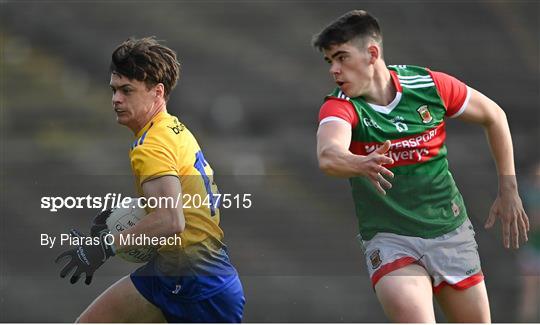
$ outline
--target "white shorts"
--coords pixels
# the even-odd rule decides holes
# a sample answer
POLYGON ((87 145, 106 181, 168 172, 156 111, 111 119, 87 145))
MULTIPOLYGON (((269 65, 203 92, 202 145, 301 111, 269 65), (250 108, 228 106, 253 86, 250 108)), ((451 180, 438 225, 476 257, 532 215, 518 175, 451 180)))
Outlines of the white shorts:
POLYGON ((410 264, 415 263, 425 268, 432 279, 433 290, 436 294, 443 286, 448 285, 461 290, 471 287, 483 281, 484 277, 481 270, 480 261, 477 248, 477 244, 474 238, 475 233, 471 221, 467 218, 462 225, 453 231, 435 238, 427 239, 418 237, 406 236, 389 233, 379 233, 368 241, 362 241, 358 235, 363 247, 367 266, 373 286, 384 276, 389 273, 410 264))

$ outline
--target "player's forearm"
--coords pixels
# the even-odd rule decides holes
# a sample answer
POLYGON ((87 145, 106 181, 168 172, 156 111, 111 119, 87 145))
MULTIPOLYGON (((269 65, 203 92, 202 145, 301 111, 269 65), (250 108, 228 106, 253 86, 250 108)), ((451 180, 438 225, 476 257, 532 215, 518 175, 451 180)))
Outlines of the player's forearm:
POLYGON ((330 147, 321 149, 318 154, 319 168, 326 174, 330 176, 347 178, 351 177, 358 176, 358 172, 355 168, 355 161, 358 157, 351 153, 347 151, 343 151, 330 147))
POLYGON ((515 175, 515 171, 512 140, 506 116, 503 110, 497 106, 493 118, 488 121, 484 124, 485 131, 496 166, 499 179, 499 194, 517 191, 517 184, 515 175))

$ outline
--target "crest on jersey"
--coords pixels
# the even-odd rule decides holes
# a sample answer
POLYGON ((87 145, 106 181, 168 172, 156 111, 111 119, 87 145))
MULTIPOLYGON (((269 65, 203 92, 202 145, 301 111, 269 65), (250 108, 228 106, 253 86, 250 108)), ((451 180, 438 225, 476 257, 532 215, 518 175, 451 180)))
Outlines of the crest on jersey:
POLYGON ((417 111, 422 119, 423 124, 424 123, 428 123, 431 122, 433 118, 432 117, 428 108, 428 105, 421 105, 417 110, 417 111))
POLYGON ((382 260, 380 256, 380 250, 378 249, 371 253, 369 257, 373 269, 377 269, 381 264, 382 262, 382 260))

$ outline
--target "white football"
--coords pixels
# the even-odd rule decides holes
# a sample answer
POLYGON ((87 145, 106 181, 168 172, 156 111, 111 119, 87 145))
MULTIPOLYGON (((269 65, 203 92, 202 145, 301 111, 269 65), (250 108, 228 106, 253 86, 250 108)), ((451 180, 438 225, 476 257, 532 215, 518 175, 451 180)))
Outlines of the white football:
MULTIPOLYGON (((120 205, 117 207, 112 209, 111 215, 107 218, 106 223, 110 233, 114 235, 124 230, 131 228, 147 215, 146 211, 140 207, 139 201, 145 198, 131 198, 129 201, 125 199, 127 209, 120 205)), ((116 255, 127 261, 135 263, 143 263, 147 262, 157 255, 157 247, 149 246, 141 246, 143 247, 134 248, 126 252, 117 253, 116 255)))

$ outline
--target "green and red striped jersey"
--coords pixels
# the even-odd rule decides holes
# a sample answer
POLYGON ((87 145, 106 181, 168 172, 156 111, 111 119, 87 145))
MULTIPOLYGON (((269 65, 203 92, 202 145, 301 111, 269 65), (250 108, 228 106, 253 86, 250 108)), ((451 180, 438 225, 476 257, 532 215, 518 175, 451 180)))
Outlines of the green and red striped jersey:
POLYGON ((379 194, 372 184, 364 177, 354 177, 350 179, 360 233, 363 239, 368 240, 380 232, 385 232, 427 238, 434 238, 456 229, 467 217, 463 199, 448 168, 447 151, 445 144, 445 117, 456 117, 466 109, 470 93, 469 89, 464 83, 446 74, 419 67, 417 66, 388 66, 397 92, 393 101, 388 106, 381 106, 368 103, 361 97, 349 98, 338 87, 326 97, 319 114, 319 124, 335 120, 350 124, 352 131, 350 150, 354 154, 367 155, 382 145, 385 140, 391 140, 391 147, 387 154, 394 160, 394 164, 384 166, 391 169, 395 176, 392 181, 393 187, 387 191, 387 196, 379 194))

